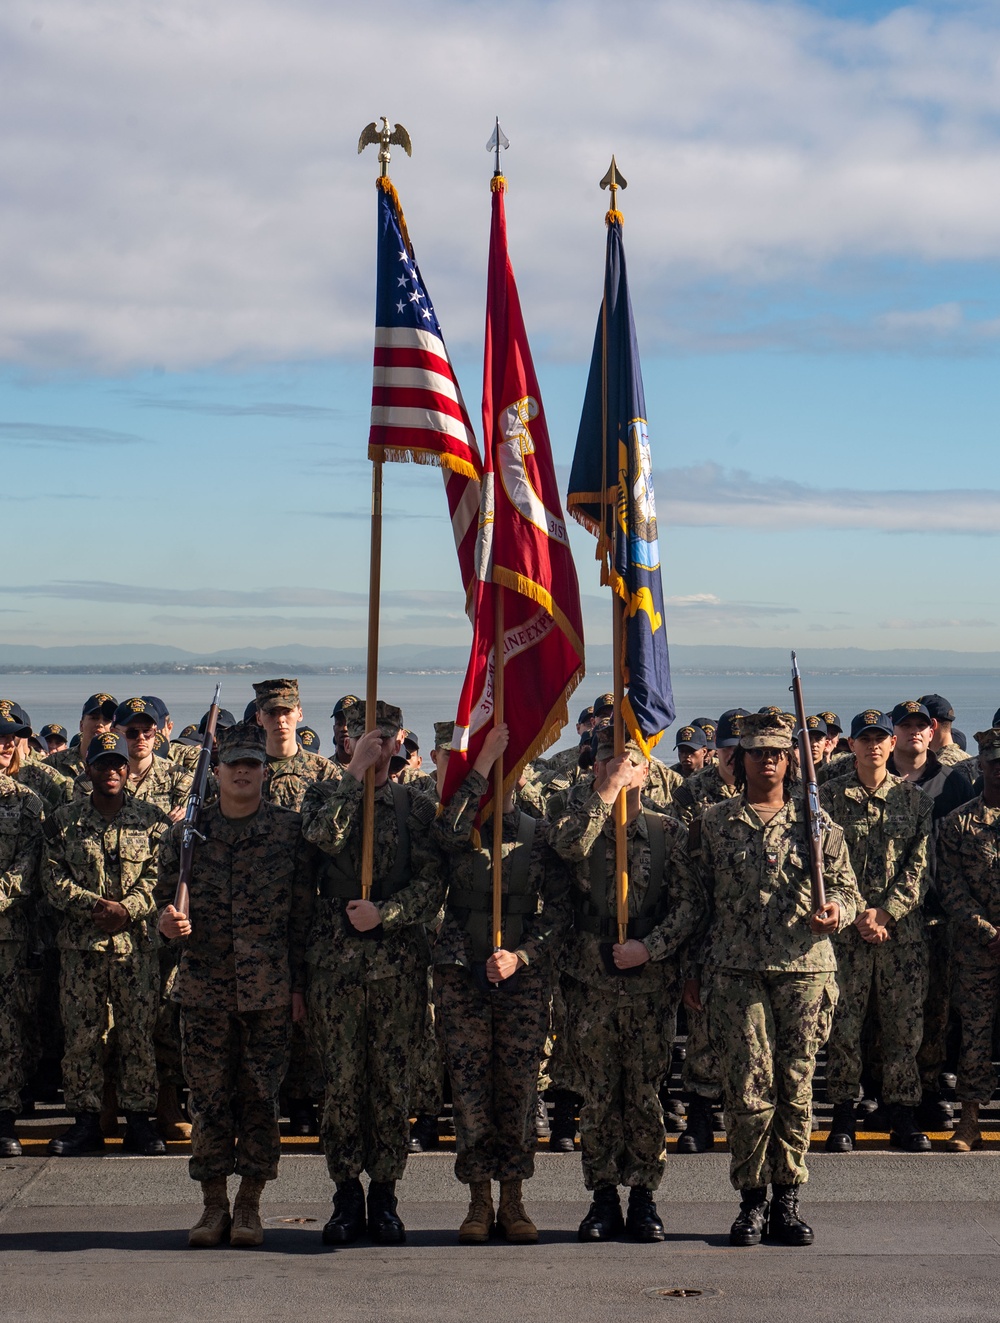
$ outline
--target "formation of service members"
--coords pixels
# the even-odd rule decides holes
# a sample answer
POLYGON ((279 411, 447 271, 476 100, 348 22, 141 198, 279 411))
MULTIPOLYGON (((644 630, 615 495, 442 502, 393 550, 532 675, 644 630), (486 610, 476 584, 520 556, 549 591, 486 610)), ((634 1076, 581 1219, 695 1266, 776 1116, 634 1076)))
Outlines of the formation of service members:
POLYGON ((500 934, 492 930, 492 823, 480 817, 508 731, 497 726, 459 789, 441 805, 453 723, 436 722, 432 777, 398 708, 379 701, 369 731, 365 702, 347 694, 333 706, 334 757, 320 757, 316 732, 303 726, 297 680, 260 681, 241 721, 223 710, 218 721, 210 798, 200 820, 187 915, 174 908, 182 819, 208 715, 176 739, 162 699, 94 694, 84 702, 77 741, 53 724, 38 737, 16 701, 0 702, 0 1155, 21 1153, 15 1124, 38 1052, 39 1001, 27 992, 29 954, 49 947, 58 973, 63 1098, 74 1124, 48 1146, 56 1157, 98 1153, 122 1114, 125 1150, 156 1157, 169 1139, 191 1137, 190 1175, 202 1185, 204 1211, 188 1237, 192 1246, 261 1244, 260 1193, 278 1171, 282 1111, 296 1134, 319 1133, 335 1192, 323 1242, 345 1245, 364 1233, 387 1246, 406 1240, 395 1192, 409 1153, 437 1142, 442 1062, 452 1090, 457 1178, 471 1190, 460 1243, 535 1243, 539 1234, 525 1206, 546 1081, 554 1103, 551 1150, 572 1150, 578 1117, 584 1184, 593 1197, 578 1238, 665 1239, 654 1196, 665 1174, 664 1090, 681 1004, 688 1022, 683 1074, 688 1114, 678 1153, 712 1148, 715 1108, 724 1106, 733 1185, 741 1200, 730 1243, 812 1243, 798 1205, 812 1126, 812 1077, 825 1043, 830 1153, 852 1149, 861 1107, 877 1105, 895 1148, 929 1151, 927 1129, 951 1129, 950 1106, 941 1095, 950 1015, 962 1029, 955 1090, 962 1115, 946 1146, 964 1153, 981 1145, 980 1110, 994 1093, 993 1030, 1000 1003, 1000 710, 969 759, 954 736, 952 707, 938 694, 855 715, 847 738, 835 712, 807 717, 806 732, 820 783, 827 905, 814 913, 792 718, 779 708, 736 709, 680 727, 671 768, 631 744, 615 758, 612 693, 580 712, 577 746, 533 764, 503 805, 500 934), (614 805, 621 793, 626 802, 627 925, 617 925, 614 805), (373 885, 363 899, 364 780, 374 774, 373 885), (241 1177, 231 1208, 227 1181, 241 1177))

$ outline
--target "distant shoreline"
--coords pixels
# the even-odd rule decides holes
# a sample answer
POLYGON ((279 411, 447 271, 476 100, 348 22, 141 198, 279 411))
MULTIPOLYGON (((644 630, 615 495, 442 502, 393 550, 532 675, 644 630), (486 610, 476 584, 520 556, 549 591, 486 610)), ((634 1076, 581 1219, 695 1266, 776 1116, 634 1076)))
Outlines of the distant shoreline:
MULTIPOLYGON (((325 667, 285 660, 191 665, 162 662, 144 663, 140 662, 61 666, 0 664, 0 675, 255 675, 272 675, 278 670, 299 675, 333 676, 338 675, 365 675, 366 669, 362 664, 325 667)), ((1000 667, 886 667, 803 667, 803 674, 813 676, 915 677, 932 674, 936 676, 1000 677, 1000 667)), ((775 676, 787 678, 788 668, 770 665, 758 667, 709 667, 673 666, 672 673, 678 676, 733 677, 748 676, 775 676)), ((388 675, 465 675, 464 669, 445 667, 409 667, 387 664, 380 666, 380 673, 388 675)), ((610 670, 605 667, 587 671, 589 676, 610 675, 610 670)))

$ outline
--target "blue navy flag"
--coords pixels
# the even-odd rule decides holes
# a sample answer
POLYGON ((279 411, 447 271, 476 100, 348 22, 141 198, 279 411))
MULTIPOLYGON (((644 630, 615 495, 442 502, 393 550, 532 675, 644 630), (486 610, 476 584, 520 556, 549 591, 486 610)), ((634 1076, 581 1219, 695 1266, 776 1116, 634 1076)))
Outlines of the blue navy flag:
POLYGON ((605 288, 571 473, 567 503, 570 513, 597 537, 602 583, 610 585, 626 606, 622 661, 626 690, 622 716, 628 732, 648 754, 675 718, 665 623, 653 484, 641 370, 630 301, 620 219, 608 219, 605 288))

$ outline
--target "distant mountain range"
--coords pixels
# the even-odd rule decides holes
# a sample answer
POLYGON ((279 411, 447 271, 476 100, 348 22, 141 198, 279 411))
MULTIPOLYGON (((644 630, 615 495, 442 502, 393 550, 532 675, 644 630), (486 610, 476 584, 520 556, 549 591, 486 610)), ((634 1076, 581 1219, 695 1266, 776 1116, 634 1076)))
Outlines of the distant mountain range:
MULTIPOLYGON (((115 673, 188 671, 206 668, 224 671, 253 671, 277 664, 306 673, 365 669, 365 648, 331 648, 294 644, 271 648, 241 647, 200 654, 168 645, 138 643, 109 645, 71 645, 48 647, 0 643, 0 671, 45 671, 115 673)), ((800 665, 806 673, 941 674, 951 672, 1000 673, 1000 652, 965 652, 931 649, 804 648, 799 652, 800 665)), ((723 674, 787 672, 790 652, 784 648, 717 645, 674 645, 671 649, 671 664, 677 672, 723 674)), ((469 650, 458 647, 389 645, 380 650, 380 667, 387 671, 465 671, 469 650)), ((588 649, 588 670, 591 674, 611 671, 611 648, 606 644, 588 649)))

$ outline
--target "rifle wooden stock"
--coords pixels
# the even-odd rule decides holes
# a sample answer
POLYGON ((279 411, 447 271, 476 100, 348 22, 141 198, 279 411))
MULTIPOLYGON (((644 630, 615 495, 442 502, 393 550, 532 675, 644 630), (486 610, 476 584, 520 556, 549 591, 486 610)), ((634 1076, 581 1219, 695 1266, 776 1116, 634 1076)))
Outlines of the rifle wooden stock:
POLYGON ((791 654, 792 674, 792 686, 796 718, 799 728, 798 735, 800 770, 803 786, 803 802, 807 836, 809 845, 812 904, 814 914, 826 904, 822 843, 822 813, 819 802, 818 785, 807 726, 801 678, 794 650, 791 654))
POLYGON ((192 786, 187 802, 181 837, 179 874, 174 901, 174 908, 185 917, 189 917, 190 897, 190 884, 192 872, 195 840, 201 836, 198 830, 210 768, 219 711, 221 684, 217 684, 209 712, 192 786))

